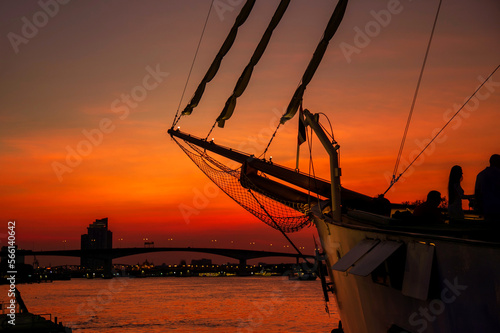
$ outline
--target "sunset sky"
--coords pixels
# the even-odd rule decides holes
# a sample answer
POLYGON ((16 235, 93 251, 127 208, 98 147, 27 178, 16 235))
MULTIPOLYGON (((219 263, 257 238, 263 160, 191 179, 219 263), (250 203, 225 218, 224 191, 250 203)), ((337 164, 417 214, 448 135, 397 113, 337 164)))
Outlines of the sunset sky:
MULTIPOLYGON (((116 246, 141 246, 146 236, 158 246, 211 246, 228 247, 285 250, 286 240, 277 232, 255 218, 221 192, 214 192, 210 182, 167 135, 178 106, 210 4, 210 0, 118 1, 1 1, 0 88, 0 171, 0 243, 5 246, 7 222, 15 219, 18 245, 28 249, 79 249, 81 235, 96 218, 108 217, 116 246), (191 207, 195 212, 186 219, 179 207, 191 207)), ((438 0, 350 1, 343 21, 304 97, 304 108, 327 114, 341 148, 342 185, 371 196, 385 192, 393 169, 435 15, 438 0)), ((401 164, 405 166, 500 63, 500 2, 496 0, 444 0, 420 89, 401 164)), ((294 92, 337 1, 326 0, 293 0, 260 63, 256 66, 252 80, 224 129, 216 128, 211 136, 219 143, 260 155, 294 92)), ((472 194, 476 174, 487 166, 490 155, 500 152, 500 75, 498 71, 418 161, 386 195, 393 202, 421 199, 433 188, 445 194, 450 167, 458 163, 464 169, 463 189, 472 194)), ((217 77, 208 85, 199 107, 179 121, 182 130, 204 138, 224 105, 279 2, 259 0, 223 63, 217 77)), ((188 102, 233 23, 244 1, 215 0, 181 108, 188 102)), ((281 127, 269 151, 275 163, 295 167, 297 118, 281 127)), ((328 177, 327 158, 316 141, 313 148, 315 170, 320 176, 328 177)), ((308 229, 290 236, 312 253, 314 230, 308 229)), ((307 150, 303 145, 300 169, 308 171, 307 150)))

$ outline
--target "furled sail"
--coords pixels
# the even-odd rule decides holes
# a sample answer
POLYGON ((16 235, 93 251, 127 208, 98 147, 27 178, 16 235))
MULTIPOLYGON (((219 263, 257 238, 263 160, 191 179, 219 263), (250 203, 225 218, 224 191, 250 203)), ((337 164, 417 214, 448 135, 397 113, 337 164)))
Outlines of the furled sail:
POLYGON ((227 100, 223 110, 217 119, 218 125, 220 127, 224 127, 225 121, 231 117, 235 108, 237 98, 242 95, 250 80, 254 68, 259 61, 265 50, 269 42, 273 32, 279 23, 285 12, 291 0, 282 0, 275 12, 267 28, 255 50, 248 64, 239 78, 231 96, 227 100))
POLYGON ((286 113, 282 116, 281 121, 282 124, 294 117, 299 107, 303 97, 304 91, 314 75, 326 51, 329 42, 337 30, 343 18, 346 8, 348 0, 339 0, 339 1, 328 23, 323 36, 316 49, 311 60, 310 61, 302 78, 300 86, 296 90, 287 108, 286 113))
POLYGON ((237 33, 240 26, 245 22, 249 15, 255 3, 255 0, 247 0, 241 11, 237 17, 234 24, 219 51, 197 89, 189 104, 185 108, 182 112, 182 115, 187 115, 191 114, 193 110, 198 104, 201 99, 205 89, 207 83, 211 81, 215 76, 220 66, 221 62, 223 58, 228 52, 232 46, 236 38, 237 33))

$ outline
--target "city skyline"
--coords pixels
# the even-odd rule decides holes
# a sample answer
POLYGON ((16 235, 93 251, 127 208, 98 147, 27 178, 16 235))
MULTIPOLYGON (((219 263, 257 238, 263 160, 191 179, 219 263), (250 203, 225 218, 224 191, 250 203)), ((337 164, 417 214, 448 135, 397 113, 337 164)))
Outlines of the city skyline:
MULTIPOLYGON (((184 2, 50 2, 2 2, 1 50, 2 62, 0 66, 3 108, 0 114, 0 142, 2 171, 0 216, 2 221, 17 220, 18 246, 28 249, 77 248, 86 226, 97 218, 109 217, 116 247, 123 241, 139 247, 146 237, 158 244, 191 246, 195 244, 233 244, 263 248, 288 245, 283 237, 237 205, 209 182, 167 135, 179 102, 210 3, 206 1, 184 2)), ((344 19, 305 95, 304 107, 328 114, 341 149, 342 184, 347 188, 374 196, 384 192, 388 185, 437 7, 437 2, 386 1, 350 2, 344 19)), ((476 2, 458 1, 443 3, 401 163, 406 165, 497 65, 500 57, 500 6, 497 1, 484 0, 476 2)), ((293 1, 255 72, 247 91, 240 99, 234 115, 223 129, 214 129, 215 142, 260 155, 292 95, 336 2, 319 0, 312 7, 308 1, 293 1)), ((450 168, 459 163, 464 169, 463 189, 470 195, 477 173, 487 166, 490 155, 499 152, 500 77, 498 72, 437 140, 387 195, 392 202, 422 200, 430 189, 438 189, 446 196, 446 184, 450 168)), ((207 86, 206 94, 191 116, 180 119, 179 127, 198 136, 206 135, 248 60, 278 1, 258 2, 224 63, 216 80, 207 86)), ((193 71, 180 107, 184 108, 232 25, 243 2, 217 1, 213 8, 193 71)), ((275 162, 295 167, 296 118, 281 128, 269 151, 275 162)), ((299 246, 314 248, 313 228, 290 235, 299 246)), ((328 177, 326 158, 315 143, 315 170, 319 176, 328 177)), ((300 169, 308 171, 307 150, 302 147, 300 169)))

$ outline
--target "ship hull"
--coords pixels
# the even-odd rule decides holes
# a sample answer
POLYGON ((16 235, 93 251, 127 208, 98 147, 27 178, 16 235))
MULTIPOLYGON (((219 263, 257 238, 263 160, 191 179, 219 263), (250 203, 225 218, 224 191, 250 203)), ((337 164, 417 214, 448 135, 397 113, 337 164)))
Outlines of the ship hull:
POLYGON ((500 244, 496 242, 475 240, 411 231, 394 230, 360 223, 359 219, 343 215, 342 223, 330 223, 321 218, 316 218, 315 222, 327 257, 330 278, 334 285, 343 327, 345 333, 384 332, 500 332, 500 244), (376 269, 371 271, 369 260, 362 260, 370 253, 372 257, 384 258, 388 252, 383 250, 382 244, 396 244, 397 249, 378 265, 376 269), (359 254, 362 257, 351 265, 344 260, 359 254), (361 245, 371 242, 376 244, 371 250, 365 251, 361 245), (360 276, 350 271, 363 271, 360 276))

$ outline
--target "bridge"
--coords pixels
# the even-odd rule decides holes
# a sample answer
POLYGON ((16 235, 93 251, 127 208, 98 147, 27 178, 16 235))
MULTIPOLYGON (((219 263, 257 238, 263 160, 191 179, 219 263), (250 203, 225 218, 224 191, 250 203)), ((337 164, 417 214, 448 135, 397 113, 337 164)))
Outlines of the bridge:
MULTIPOLYGON (((20 249, 16 251, 16 256, 58 256, 77 257, 81 258, 83 256, 89 258, 104 260, 114 259, 133 255, 157 252, 191 252, 206 253, 223 256, 239 260, 240 268, 244 269, 247 263, 247 260, 268 257, 283 257, 296 258, 297 262, 301 258, 314 258, 314 255, 305 255, 301 256, 300 254, 265 251, 234 249, 212 248, 174 247, 149 247, 139 248, 136 247, 132 248, 95 249, 77 250, 56 250, 44 251, 22 250, 20 249)), ((5 257, 8 255, 2 251, 0 256, 5 257)))

